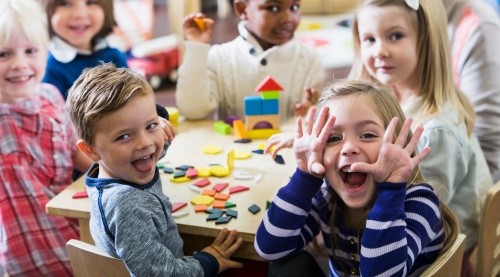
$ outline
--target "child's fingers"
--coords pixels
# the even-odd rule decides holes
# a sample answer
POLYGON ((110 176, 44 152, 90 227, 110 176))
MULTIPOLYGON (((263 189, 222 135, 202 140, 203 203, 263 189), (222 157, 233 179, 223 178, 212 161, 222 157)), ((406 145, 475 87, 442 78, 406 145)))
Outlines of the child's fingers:
POLYGON ((431 151, 431 149, 430 147, 426 147, 421 151, 414 157, 411 159, 413 160, 415 165, 419 164, 431 151))
POLYGON ((393 135, 394 135, 397 122, 399 120, 397 117, 393 117, 395 118, 392 118, 384 134, 383 141, 383 142, 387 142, 392 144, 393 140, 393 135))
POLYGON ((301 138, 303 135, 302 122, 302 118, 298 118, 296 122, 296 126, 297 138, 301 138))
POLYGON ((404 122, 399 134, 396 139, 395 144, 399 145, 403 148, 405 148, 405 145, 408 134, 411 128, 411 123, 412 125, 413 119, 411 118, 407 118, 404 122))
POLYGON ((313 128, 314 116, 316 112, 316 107, 312 107, 309 111, 307 115, 307 120, 305 126, 306 124, 306 130, 305 130, 308 135, 312 133, 313 128))
POLYGON ((226 238, 229 232, 230 231, 226 228, 223 228, 219 233, 215 239, 213 243, 213 245, 218 246, 222 244, 226 238))
POLYGON ((408 144, 405 148, 406 151, 411 155, 414 151, 416 148, 422 134, 424 129, 422 126, 418 126, 414 133, 412 138, 408 144))
POLYGON ((240 262, 233 261, 228 259, 228 260, 225 261, 226 267, 227 268, 242 268, 243 266, 244 265, 240 262))

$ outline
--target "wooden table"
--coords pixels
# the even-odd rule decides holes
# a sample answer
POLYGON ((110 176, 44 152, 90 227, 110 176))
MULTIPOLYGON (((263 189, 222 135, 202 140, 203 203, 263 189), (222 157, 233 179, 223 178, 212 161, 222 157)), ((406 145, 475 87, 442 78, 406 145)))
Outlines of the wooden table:
MULTIPOLYGON (((176 183, 170 182, 170 174, 161 173, 163 190, 172 203, 177 202, 188 202, 188 206, 182 209, 189 211, 189 215, 175 219, 185 245, 185 252, 198 251, 212 243, 214 238, 222 228, 237 229, 245 242, 234 256, 249 259, 260 260, 253 247, 253 243, 257 228, 260 223, 266 207, 266 201, 272 199, 279 187, 287 183, 296 168, 294 156, 291 149, 286 149, 280 152, 287 164, 283 165, 275 163, 269 155, 261 155, 253 153, 249 159, 243 160, 235 160, 235 167, 232 171, 242 170, 254 174, 262 173, 262 179, 256 183, 254 180, 236 180, 231 175, 225 178, 209 177, 211 184, 204 188, 212 188, 216 183, 229 182, 229 187, 239 185, 250 187, 250 190, 230 195, 229 201, 238 205, 233 209, 238 210, 238 218, 232 220, 227 224, 215 225, 214 221, 206 222, 207 213, 194 213, 193 205, 189 201, 199 194, 189 189, 190 185, 201 179, 199 177, 191 181, 183 183, 176 183), (260 212, 254 215, 248 211, 248 207, 255 203, 262 208, 260 212)), ((242 151, 249 151, 257 149, 259 144, 263 144, 266 140, 255 140, 248 144, 234 143, 235 137, 231 135, 222 135, 212 130, 213 122, 208 121, 181 122, 177 130, 177 134, 165 157, 159 161, 169 167, 174 167, 184 165, 191 165, 197 167, 204 167, 214 163, 223 165, 227 165, 227 154, 229 150, 242 151), (205 145, 216 145, 223 148, 223 153, 215 155, 203 154, 201 150, 205 145)), ((48 214, 57 215, 78 219, 80 227, 80 240, 93 243, 89 230, 90 204, 88 198, 78 199, 71 199, 75 192, 84 190, 84 185, 82 177, 47 203, 46 209, 48 214)), ((292 130, 294 125, 290 123, 285 125, 282 130, 292 130)), ((223 192, 228 194, 228 187, 223 192)))

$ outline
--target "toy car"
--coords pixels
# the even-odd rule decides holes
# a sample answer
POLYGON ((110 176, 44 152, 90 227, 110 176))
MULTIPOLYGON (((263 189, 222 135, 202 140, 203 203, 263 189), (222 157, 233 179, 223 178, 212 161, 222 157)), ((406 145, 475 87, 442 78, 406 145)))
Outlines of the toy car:
POLYGON ((162 37, 139 43, 131 48, 131 57, 128 58, 127 63, 130 68, 145 77, 151 85, 153 89, 158 89, 165 78, 172 82, 176 82, 177 78, 177 69, 179 65, 179 55, 178 40, 175 35, 170 35, 168 36, 162 37))

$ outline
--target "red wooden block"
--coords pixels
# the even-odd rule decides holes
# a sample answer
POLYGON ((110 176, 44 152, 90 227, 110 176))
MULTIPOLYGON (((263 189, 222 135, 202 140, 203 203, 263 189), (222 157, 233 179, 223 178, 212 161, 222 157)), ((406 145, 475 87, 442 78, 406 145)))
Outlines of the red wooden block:
POLYGON ((210 184, 210 180, 208 178, 204 178, 199 181, 193 184, 196 186, 199 187, 204 187, 210 184))
POLYGON ((88 198, 88 195, 86 191, 81 191, 74 193, 72 197, 73 199, 82 198, 88 198))
POLYGON ((215 185, 214 184, 213 190, 217 191, 215 192, 220 192, 224 190, 229 184, 230 183, 219 183, 215 185))
POLYGON ((180 209, 186 206, 188 204, 185 202, 175 202, 177 203, 173 203, 172 206, 172 212, 175 212, 180 209))
POLYGON ((229 193, 231 194, 243 191, 249 190, 249 187, 241 186, 234 186, 236 187, 232 187, 229 189, 229 193))

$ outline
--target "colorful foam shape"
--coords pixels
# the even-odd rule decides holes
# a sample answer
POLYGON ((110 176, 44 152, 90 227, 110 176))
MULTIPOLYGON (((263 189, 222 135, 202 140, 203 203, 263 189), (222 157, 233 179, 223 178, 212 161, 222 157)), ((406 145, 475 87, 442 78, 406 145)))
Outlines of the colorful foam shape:
POLYGON ((219 193, 215 193, 215 190, 214 192, 214 198, 218 200, 222 200, 227 201, 225 200, 229 199, 230 195, 229 194, 219 193))
POLYGON ((195 205, 209 205, 213 203, 214 199, 214 198, 207 195, 199 195, 191 199, 191 203, 195 205))
POLYGON ((205 154, 213 155, 218 154, 222 152, 222 148, 218 146, 212 145, 207 145, 202 148, 202 152, 205 154))
POLYGON ((177 126, 178 126, 179 112, 179 110, 175 107, 165 107, 169 115, 168 121, 172 123, 172 125, 177 126))
POLYGON ((225 211, 221 209, 213 208, 205 210, 205 213, 214 213, 223 214, 225 211))
POLYGON ((202 194, 205 195, 212 196, 213 198, 216 194, 216 191, 215 190, 205 189, 207 190, 203 190, 202 194))
POLYGON ((239 116, 233 115, 228 116, 224 121, 227 124, 231 126, 234 126, 234 121, 237 120, 241 120, 239 116))
POLYGON ((223 214, 209 214, 209 215, 206 219, 206 221, 211 221, 219 219, 222 215, 223 214))
POLYGON ((87 191, 77 191, 79 192, 75 192, 72 197, 74 199, 84 198, 88 198, 88 194, 87 191))
POLYGON ((210 167, 210 172, 212 176, 219 177, 225 177, 229 175, 230 174, 230 170, 227 168, 219 165, 215 165, 210 167))
POLYGON ((245 144, 252 142, 252 140, 250 139, 241 139, 233 141, 236 143, 240 143, 245 144))
POLYGON ((224 190, 229 184, 230 183, 219 183, 213 186, 215 187, 211 188, 217 192, 220 192, 224 190))
POLYGON ((176 183, 180 183, 189 181, 192 180, 186 177, 187 176, 177 177, 177 178, 172 175, 170 178, 170 181, 176 183))
POLYGON ((163 170, 164 173, 171 174, 174 172, 174 169, 170 167, 164 167, 163 170))
POLYGON ((182 177, 186 175, 186 171, 180 170, 178 171, 176 171, 173 176, 175 178, 177 178, 182 177))
POLYGON ((195 204, 194 209, 196 213, 203 212, 209 207, 206 205, 196 205, 195 204))
POLYGON ((236 204, 228 201, 226 201, 225 207, 226 209, 231 208, 237 207, 236 206, 236 204))
POLYGON ((172 211, 171 211, 172 213, 175 212, 184 207, 187 206, 187 202, 174 202, 176 203, 172 203, 172 211))
POLYGON ((248 190, 251 188, 244 186, 234 186, 229 189, 229 194, 232 194, 248 190))
POLYGON ((208 178, 204 178, 194 183, 193 185, 199 187, 204 187, 210 184, 211 183, 209 179, 208 178))
POLYGON ((233 218, 229 216, 224 216, 219 218, 215 221, 216 226, 217 225, 221 224, 225 224, 229 223, 229 221, 233 218))
POLYGON ((234 166, 234 161, 236 157, 235 151, 232 148, 228 153, 227 162, 227 166, 230 171, 233 170, 234 166))
POLYGON ((285 164, 285 162, 283 158, 280 154, 277 154, 275 158, 274 157, 274 161, 278 164, 285 164))
POLYGON ((189 211, 187 210, 183 210, 185 211, 180 211, 173 213, 172 214, 173 217, 176 218, 181 218, 181 217, 189 215, 189 211))
POLYGON ((176 170, 186 171, 190 168, 194 168, 194 166, 188 165, 183 165, 175 167, 176 170))
POLYGON ((226 210, 226 215, 234 218, 237 218, 238 214, 239 213, 235 210, 229 209, 226 210))
POLYGON ((249 151, 235 151, 234 154, 234 158, 238 160, 240 160, 247 159, 251 157, 251 152, 249 151))
POLYGON ((208 167, 199 167, 201 168, 197 168, 198 173, 198 177, 207 177, 211 176, 210 172, 210 168, 208 167))
POLYGON ((206 26, 205 24, 204 17, 198 16, 200 17, 194 17, 193 20, 198 28, 203 31, 204 29, 205 31, 206 26))
POLYGON ((186 172, 186 177, 187 177, 192 179, 197 177, 198 175, 198 170, 197 170, 194 168, 189 168, 186 172))
POLYGON ((260 211, 260 207, 258 205, 254 204, 252 205, 247 209, 253 214, 255 214, 259 212, 260 211))
POLYGON ((213 207, 216 208, 225 208, 226 201, 224 200, 215 200, 213 203, 213 207))

